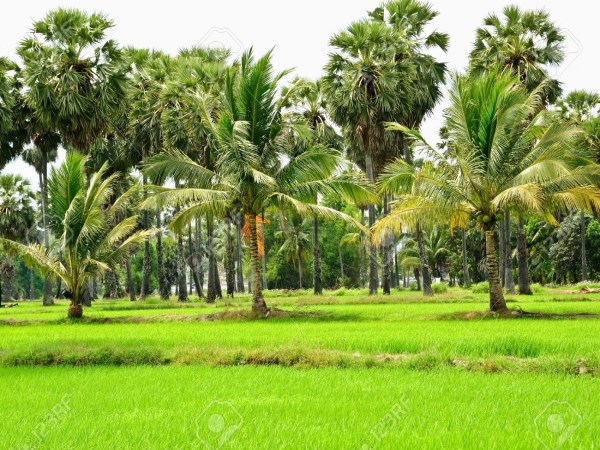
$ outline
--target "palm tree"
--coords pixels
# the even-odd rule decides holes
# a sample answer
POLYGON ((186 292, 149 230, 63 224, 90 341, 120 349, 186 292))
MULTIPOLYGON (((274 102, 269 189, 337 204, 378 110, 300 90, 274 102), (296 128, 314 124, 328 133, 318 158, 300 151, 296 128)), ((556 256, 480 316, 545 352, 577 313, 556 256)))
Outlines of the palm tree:
MULTIPOLYGON (((29 238, 29 234, 35 224, 35 219, 33 207, 35 197, 28 181, 18 175, 5 174, 0 176, 0 237, 17 241, 22 241, 29 238)), ((7 301, 11 301, 12 297, 13 280, 15 273, 13 262, 11 257, 7 255, 2 258, 0 273, 0 281, 4 288, 0 290, 0 301, 2 297, 7 301)))
POLYGON ((21 254, 42 270, 61 278, 68 288, 68 297, 72 300, 67 314, 73 318, 81 317, 83 312, 82 304, 86 295, 86 287, 92 278, 115 268, 119 264, 128 259, 133 249, 151 236, 155 230, 134 231, 137 225, 137 216, 131 216, 119 222, 114 220, 126 207, 131 198, 131 194, 125 194, 110 204, 115 184, 116 174, 102 179, 107 169, 107 164, 89 178, 89 187, 86 181, 85 166, 87 159, 79 153, 69 152, 64 163, 58 168, 53 170, 49 182, 50 205, 49 212, 50 223, 55 234, 60 237, 60 258, 47 253, 43 247, 37 244, 23 245, 13 240, 5 239, 0 240, 5 247, 21 254))
POLYGON ((126 68, 121 50, 115 41, 106 38, 107 31, 114 26, 112 20, 99 13, 89 14, 80 10, 59 8, 48 13, 42 20, 33 22, 33 32, 20 43, 18 50, 24 64, 22 75, 26 90, 24 95, 27 103, 46 130, 59 132, 63 143, 85 153, 89 152, 93 140, 105 131, 111 119, 122 106, 126 87, 126 68))
MULTIPOLYGON (((539 107, 541 108, 557 99, 561 91, 560 82, 548 78, 547 67, 560 65, 564 58, 564 50, 562 46, 565 36, 557 26, 551 21, 548 13, 544 10, 524 11, 515 5, 504 7, 502 17, 492 14, 485 18, 483 27, 477 28, 475 42, 470 57, 471 72, 502 68, 509 70, 530 93, 542 86, 543 94, 539 107)), ((508 291, 514 291, 514 284, 510 243, 510 210, 505 212, 505 222, 500 228, 505 245, 501 252, 504 256, 503 265, 505 269, 502 278, 508 291)), ((517 256, 519 269, 519 294, 530 294, 526 241, 523 226, 518 226, 518 234, 517 238, 518 248, 517 256)), ((524 220, 521 213, 517 223, 522 224, 524 220)))
POLYGON ((318 215, 327 218, 340 218, 356 224, 353 219, 333 209, 310 203, 305 199, 314 199, 319 192, 352 197, 359 201, 371 201, 373 196, 359 177, 352 175, 331 176, 333 169, 345 164, 338 153, 318 146, 291 158, 287 151, 287 130, 294 125, 286 122, 282 113, 286 100, 277 96, 279 81, 287 72, 273 74, 270 52, 256 61, 250 49, 226 75, 225 88, 217 106, 210 98, 203 98, 203 124, 208 127, 210 148, 214 155, 214 171, 202 166, 181 152, 171 151, 150 159, 144 172, 150 176, 162 178, 172 177, 185 181, 187 187, 176 190, 166 189, 145 202, 145 207, 159 201, 188 205, 173 220, 171 227, 176 230, 188 223, 197 215, 208 211, 227 210, 235 203, 246 217, 250 230, 249 242, 252 271, 253 312, 265 315, 268 309, 264 300, 258 242, 259 231, 257 225, 262 214, 269 207, 287 208, 304 217, 318 215))
MULTIPOLYGON (((595 144, 591 141, 595 135, 589 133, 589 128, 583 125, 586 123, 593 123, 594 119, 599 116, 600 98, 600 94, 594 92, 582 91, 572 91, 557 103, 557 110, 561 118, 582 127, 586 133, 583 137, 584 142, 581 145, 589 145, 592 149, 595 144)), ((586 245, 586 221, 585 214, 581 211, 580 216, 581 265, 582 282, 588 280, 588 269, 586 245)))
POLYGON ((562 45, 565 39, 564 33, 552 22, 548 13, 543 10, 524 11, 517 5, 505 6, 501 17, 491 14, 484 19, 484 26, 477 29, 473 49, 470 55, 471 70, 477 71, 502 68, 509 69, 523 85, 527 91, 531 92, 544 83, 543 100, 553 102, 560 93, 559 83, 555 80, 548 80, 547 67, 559 65, 564 60, 564 49, 562 45))
POLYGON ((0 57, 0 170, 13 159, 18 156, 29 139, 28 124, 30 117, 28 109, 24 103, 21 93, 22 90, 19 67, 7 58, 0 57))
MULTIPOLYGON (((400 75, 394 60, 394 49, 390 45, 395 36, 391 29, 379 21, 363 20, 352 24, 345 30, 332 37, 330 44, 337 49, 330 55, 323 81, 331 118, 345 130, 347 135, 357 144, 356 149, 362 152, 353 158, 364 168, 369 181, 374 184, 379 168, 375 165, 381 160, 380 156, 384 151, 384 124, 398 108, 398 103, 401 98, 397 94, 400 75)), ((378 289, 377 247, 373 245, 369 245, 369 291, 371 295, 376 294, 378 289)), ((375 205, 371 203, 368 207, 368 223, 371 228, 375 223, 375 205)))
MULTIPOLYGON (((37 134, 34 138, 35 145, 25 150, 22 155, 23 160, 34 167, 38 175, 40 190, 40 201, 43 232, 43 241, 46 252, 50 251, 49 233, 47 213, 48 195, 47 191, 48 181, 48 164, 54 162, 58 155, 57 149, 60 142, 60 137, 57 133, 51 132, 43 132, 37 134)), ((45 277, 44 282, 43 301, 43 305, 53 305, 52 281, 50 277, 45 277)))
POLYGON ((389 127, 410 134, 431 157, 420 170, 415 170, 401 160, 388 165, 379 182, 381 192, 400 195, 393 211, 376 225, 374 232, 380 238, 385 230, 398 231, 405 227, 412 227, 425 217, 446 217, 452 227, 464 226, 469 216, 474 216, 485 233, 487 274, 490 285, 490 311, 506 311, 506 304, 499 277, 495 233, 496 225, 503 220, 503 212, 511 208, 542 213, 551 221, 548 211, 571 209, 589 210, 600 205, 599 193, 591 179, 600 171, 585 148, 575 148, 581 132, 570 124, 549 120, 547 112, 539 110, 541 92, 537 91, 530 95, 510 73, 491 71, 470 77, 456 76, 450 94, 451 103, 446 113, 446 125, 448 132, 448 149, 444 154, 428 145, 418 132, 396 124, 389 127))
MULTIPOLYGON (((342 139, 329 122, 327 114, 327 105, 322 80, 313 81, 297 78, 291 84, 292 95, 288 96, 288 87, 281 94, 289 99, 290 114, 293 118, 306 122, 313 132, 310 141, 305 138, 296 139, 296 151, 303 151, 312 146, 320 144, 328 147, 342 149, 342 139)), ((321 257, 319 239, 319 224, 318 219, 315 215, 312 222, 313 274, 313 293, 318 296, 323 294, 322 280, 321 257)), ((298 138, 296 134, 292 134, 292 138, 298 138)))
POLYGON ((308 224, 307 220, 299 220, 293 217, 289 219, 282 218, 280 222, 282 225, 282 229, 275 233, 276 237, 285 239, 278 252, 284 256, 286 261, 292 261, 294 268, 298 269, 299 285, 299 289, 303 289, 303 263, 308 253, 307 248, 310 241, 310 236, 305 230, 308 224))

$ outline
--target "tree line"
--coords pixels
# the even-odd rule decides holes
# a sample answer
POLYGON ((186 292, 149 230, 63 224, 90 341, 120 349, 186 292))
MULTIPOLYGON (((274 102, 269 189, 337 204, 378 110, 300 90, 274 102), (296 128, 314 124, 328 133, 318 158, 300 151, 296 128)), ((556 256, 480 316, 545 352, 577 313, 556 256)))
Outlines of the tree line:
POLYGON ((233 62, 228 49, 193 47, 172 55, 156 50, 122 47, 106 35, 115 24, 106 15, 59 8, 35 23, 17 49, 19 61, 0 59, 0 168, 19 155, 37 171, 40 189, 36 193, 20 175, 0 176, 1 274, 4 297, 11 299, 16 272, 32 298, 38 285, 45 306, 64 291, 71 299, 70 315, 77 318, 101 289, 106 297, 144 298, 153 293, 185 302, 192 293, 211 302, 224 295, 251 290, 253 312, 267 314, 264 288, 311 288, 319 296, 325 287, 360 286, 375 294, 413 285, 432 296, 432 278, 469 286, 472 281, 489 280, 491 310, 506 310, 504 292, 531 294, 530 282, 586 281, 594 274, 588 261, 597 260, 598 153, 599 95, 582 91, 563 94, 560 81, 549 77, 547 68, 562 63, 564 36, 545 11, 525 11, 509 5, 500 16, 491 14, 477 30, 468 68, 462 73, 453 73, 431 53, 448 51, 449 35, 429 30, 438 14, 430 5, 417 0, 388 1, 330 38, 331 51, 321 79, 310 80, 273 69, 271 52, 261 56, 250 49, 233 62), (438 143, 427 143, 418 127, 441 101, 446 84, 450 94, 438 143), (60 147, 67 149, 66 160, 50 170, 60 147), (21 268, 36 267, 40 274, 21 268))

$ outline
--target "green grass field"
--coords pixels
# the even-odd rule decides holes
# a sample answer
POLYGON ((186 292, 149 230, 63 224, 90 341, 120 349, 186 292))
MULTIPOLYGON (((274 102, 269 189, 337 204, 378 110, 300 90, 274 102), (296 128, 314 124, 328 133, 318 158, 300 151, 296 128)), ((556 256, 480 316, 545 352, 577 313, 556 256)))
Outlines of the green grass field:
POLYGON ((99 448, 349 448, 354 449, 439 448, 597 448, 600 444, 598 402, 600 395, 600 294, 572 294, 550 290, 529 298, 511 297, 509 307, 540 315, 502 319, 480 314, 486 307, 486 295, 452 289, 425 302, 419 293, 405 292, 371 298, 358 291, 335 292, 316 299, 308 293, 270 293, 268 302, 278 310, 271 318, 257 320, 248 318, 249 297, 243 296, 211 306, 197 302, 183 304, 158 302, 97 301, 80 322, 66 321, 66 302, 49 308, 34 302, 0 310, 0 375, 3 382, 0 411, 7 424, 0 435, 0 448, 99 448))

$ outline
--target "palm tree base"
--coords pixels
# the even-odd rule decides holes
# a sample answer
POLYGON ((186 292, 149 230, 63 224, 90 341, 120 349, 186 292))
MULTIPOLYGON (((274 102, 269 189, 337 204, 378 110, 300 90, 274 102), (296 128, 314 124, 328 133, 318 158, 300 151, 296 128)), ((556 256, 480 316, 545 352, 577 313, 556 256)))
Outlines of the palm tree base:
POLYGON ((83 308, 81 304, 75 303, 71 303, 68 309, 68 317, 72 319, 75 318, 81 318, 83 314, 83 308))

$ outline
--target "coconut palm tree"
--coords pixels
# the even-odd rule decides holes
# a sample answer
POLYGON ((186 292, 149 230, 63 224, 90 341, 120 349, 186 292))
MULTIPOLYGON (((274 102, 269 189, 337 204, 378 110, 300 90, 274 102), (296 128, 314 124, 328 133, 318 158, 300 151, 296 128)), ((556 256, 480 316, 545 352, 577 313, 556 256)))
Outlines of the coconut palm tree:
MULTIPOLYGON (((511 71, 529 92, 542 86, 542 100, 540 108, 556 101, 561 92, 560 82, 548 78, 547 68, 558 65, 564 60, 564 50, 562 46, 565 36, 551 20, 549 14, 543 10, 524 11, 516 4, 504 8, 502 16, 492 14, 485 18, 483 26, 477 29, 474 45, 470 57, 470 70, 475 71, 503 68, 511 71)), ((517 247, 517 257, 519 269, 519 294, 530 294, 526 241, 524 226, 518 226, 517 247)), ((510 211, 506 211, 504 225, 501 230, 505 244, 503 250, 505 273, 501 275, 506 288, 510 292, 514 291, 514 285, 510 241, 510 211)), ((524 224, 522 213, 518 219, 518 224, 524 224)))
POLYGON ((280 222, 282 225, 282 229, 276 232, 275 236, 284 240, 278 252, 283 255, 286 261, 292 261, 293 265, 298 271, 299 289, 303 289, 303 279, 304 261, 308 254, 307 247, 311 241, 310 236, 305 230, 310 223, 306 220, 300 220, 292 216, 291 219, 282 218, 280 222))
POLYGON ((155 230, 134 231, 137 225, 137 216, 131 216, 119 222, 114 220, 126 207, 131 195, 126 194, 110 204, 117 175, 108 176, 103 181, 107 164, 89 178, 89 187, 86 181, 85 166, 87 159, 79 153, 69 152, 64 163, 58 168, 53 170, 49 182, 50 205, 49 210, 50 223, 60 242, 60 257, 49 254, 39 244, 23 245, 14 240, 4 239, 0 241, 5 247, 22 255, 42 270, 61 278, 68 290, 68 297, 72 300, 67 314, 73 318, 81 317, 83 313, 82 305, 89 281, 94 277, 111 270, 128 258, 133 249, 151 236, 155 230))
MULTIPOLYGON (((207 211, 226 210, 235 204, 246 217, 250 230, 249 242, 252 272, 253 312, 265 315, 268 310, 263 294, 260 258, 258 248, 258 222, 263 213, 268 207, 287 208, 304 217, 308 215, 342 219, 357 224, 353 219, 338 211, 308 202, 320 192, 341 195, 363 202, 372 201, 373 197, 360 177, 353 175, 330 176, 336 167, 343 167, 344 161, 337 152, 319 146, 295 156, 290 156, 286 145, 289 141, 287 131, 296 124, 286 123, 282 110, 288 99, 278 97, 279 82, 287 71, 274 75, 271 60, 271 52, 258 59, 254 59, 253 50, 248 50, 226 75, 224 91, 216 106, 210 96, 199 99, 203 104, 203 125, 208 127, 210 148, 214 155, 214 171, 199 164, 181 152, 170 151, 149 160, 144 172, 152 177, 166 178, 170 176, 185 181, 187 187, 180 189, 165 189, 144 203, 146 207, 158 201, 188 205, 171 223, 172 229, 179 229, 199 214, 207 211)), ((298 126, 296 131, 304 133, 304 127, 298 126)))
MULTIPOLYGON (((5 174, 0 176, 0 237, 17 241, 23 241, 29 238, 29 234, 35 226, 35 218, 33 206, 35 201, 35 196, 28 181, 19 175, 5 174)), ((7 301, 12 300, 12 290, 15 271, 12 258, 8 255, 3 255, 0 265, 0 280, 3 287, 0 293, 0 297, 7 301)))
POLYGON ((41 20, 34 22, 31 35, 22 40, 17 51, 24 63, 22 74, 25 90, 24 96, 27 103, 46 130, 59 132, 63 143, 85 153, 89 152, 93 140, 105 130, 117 111, 123 106, 126 86, 126 68, 121 50, 115 41, 106 38, 106 32, 115 25, 107 16, 97 13, 89 14, 81 10, 60 8, 50 12, 41 20))
POLYGON ((450 105, 446 113, 446 125, 448 133, 448 151, 441 152, 428 145, 417 131, 396 124, 389 127, 410 134, 431 158, 417 171, 401 160, 388 165, 379 182, 381 192, 398 194, 398 200, 390 215, 380 221, 374 228, 375 235, 380 239, 385 230, 398 231, 405 227, 412 227, 425 217, 446 217, 452 227, 463 227, 469 216, 474 216, 485 233, 487 274, 490 285, 490 311, 506 311, 506 304, 499 278, 495 231, 497 224, 503 220, 503 212, 511 208, 542 213, 550 220, 549 210, 570 209, 590 210, 600 204, 599 191, 591 180, 600 170, 585 148, 576 148, 581 131, 569 124, 550 120, 547 112, 540 110, 541 92, 528 93, 509 72, 490 71, 470 77, 456 76, 450 94, 450 105))

